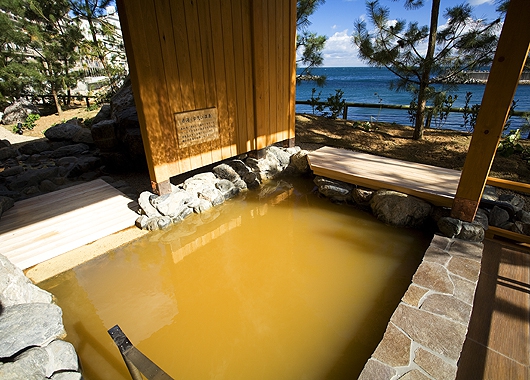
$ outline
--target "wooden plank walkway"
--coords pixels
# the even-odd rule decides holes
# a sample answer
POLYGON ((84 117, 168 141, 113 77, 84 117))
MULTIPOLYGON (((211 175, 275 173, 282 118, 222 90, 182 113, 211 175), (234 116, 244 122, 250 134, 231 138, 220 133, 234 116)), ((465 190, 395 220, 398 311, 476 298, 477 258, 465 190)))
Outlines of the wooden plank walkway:
POLYGON ((332 147, 323 147, 308 154, 310 166, 314 174, 374 189, 390 189, 418 197, 426 200, 436 205, 451 207, 457 188, 460 177, 460 171, 383 157, 332 147))
POLYGON ((484 243, 484 249, 479 280, 475 296, 472 314, 458 369, 457 380, 478 379, 517 379, 526 380, 530 379, 530 248, 501 241, 486 239, 484 243))
POLYGON ((20 268, 25 269, 114 233, 133 226, 136 218, 137 203, 101 179, 93 181, 17 202, 13 207, 3 214, 0 220, 0 253, 4 255, 20 268))

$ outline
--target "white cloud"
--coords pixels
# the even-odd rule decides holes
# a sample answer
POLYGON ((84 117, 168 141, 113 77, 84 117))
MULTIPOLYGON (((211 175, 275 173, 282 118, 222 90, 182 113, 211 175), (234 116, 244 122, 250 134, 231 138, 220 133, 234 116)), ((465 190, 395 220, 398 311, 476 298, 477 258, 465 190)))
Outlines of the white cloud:
POLYGON ((494 0, 469 0, 470 5, 475 6, 477 6, 485 3, 490 4, 494 4, 494 0))
POLYGON ((329 67, 340 67, 361 66, 366 65, 358 58, 357 47, 353 44, 351 36, 348 32, 348 28, 340 32, 336 32, 327 40, 323 51, 324 59, 324 66, 329 67))

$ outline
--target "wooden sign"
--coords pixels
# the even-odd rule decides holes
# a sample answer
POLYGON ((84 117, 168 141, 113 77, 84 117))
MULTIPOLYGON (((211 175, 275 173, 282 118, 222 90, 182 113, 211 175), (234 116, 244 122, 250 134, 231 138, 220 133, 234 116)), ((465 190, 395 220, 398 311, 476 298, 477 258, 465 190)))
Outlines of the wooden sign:
POLYGON ((205 109, 185 112, 175 113, 175 118, 179 148, 187 147, 202 143, 219 139, 219 135, 218 116, 216 107, 205 109))

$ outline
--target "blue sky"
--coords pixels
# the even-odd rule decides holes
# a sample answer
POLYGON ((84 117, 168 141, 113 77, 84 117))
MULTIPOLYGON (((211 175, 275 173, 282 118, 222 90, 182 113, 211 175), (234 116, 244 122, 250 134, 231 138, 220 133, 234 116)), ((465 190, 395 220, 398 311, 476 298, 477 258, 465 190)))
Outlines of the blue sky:
MULTIPOLYGON (((365 16, 366 11, 365 0, 327 0, 310 18, 311 24, 308 29, 322 35, 326 35, 328 39, 324 52, 324 66, 330 67, 351 66, 366 66, 358 58, 356 49, 351 42, 354 20, 365 16)), ((390 8, 390 19, 404 19, 408 21, 417 21, 422 25, 428 25, 430 17, 431 1, 425 0, 426 5, 418 10, 406 10, 403 6, 403 1, 380 0, 381 4, 390 8)), ((490 20, 496 19, 499 15, 495 12, 496 6, 493 0, 441 0, 441 9, 439 21, 439 25, 443 25, 446 21, 443 16, 444 10, 449 7, 465 2, 471 4, 474 8, 474 17, 490 20)))

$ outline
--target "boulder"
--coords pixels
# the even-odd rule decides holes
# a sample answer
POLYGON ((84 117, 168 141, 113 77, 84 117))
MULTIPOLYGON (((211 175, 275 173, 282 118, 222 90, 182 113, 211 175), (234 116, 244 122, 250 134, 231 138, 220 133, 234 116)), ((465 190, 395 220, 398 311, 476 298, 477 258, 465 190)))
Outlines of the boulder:
POLYGON ((27 117, 31 114, 39 114, 38 107, 26 100, 21 98, 6 108, 3 115, 2 120, 3 125, 9 125, 19 123, 24 123, 27 117))
POLYGON ((78 371, 79 367, 78 358, 75 349, 72 344, 61 340, 55 340, 45 347, 44 348, 48 355, 49 359, 46 368, 46 376, 49 377, 56 372, 69 371, 78 371))
POLYGON ((510 206, 509 208, 514 211, 514 214, 524 209, 525 205, 525 201, 523 197, 517 194, 503 194, 499 196, 499 202, 509 204, 510 206))
POLYGON ((225 179, 234 182, 241 179, 241 178, 237 172, 230 166, 224 163, 223 163, 214 167, 212 170, 219 178, 225 179))
POLYGON ((281 172, 281 164, 276 155, 271 151, 267 151, 265 157, 259 160, 254 158, 250 157, 245 160, 246 165, 247 165, 251 168, 253 172, 258 173, 260 180, 264 180, 271 179, 281 172))
POLYGON ((78 156, 83 154, 84 153, 89 151, 90 149, 88 145, 81 143, 76 143, 78 144, 67 145, 59 148, 53 151, 51 155, 52 158, 59 158, 67 156, 78 156))
POLYGON ((51 303, 52 297, 50 293, 41 289, 32 283, 23 273, 20 269, 13 264, 4 256, 0 254, 0 305, 7 307, 24 303, 51 303))
POLYGON ((73 139, 83 128, 76 124, 62 123, 51 127, 47 129, 44 133, 45 137, 52 141, 64 141, 62 140, 72 141, 73 139))
POLYGON ((5 178, 18 175, 19 174, 23 172, 24 170, 23 166, 19 165, 13 167, 7 168, 2 172, 0 172, 0 178, 5 178))
MULTIPOLYGON (((10 197, 0 195, 0 215, 1 217, 3 213, 12 207, 13 207, 14 203, 14 199, 10 197)), ((2 280, 0 278, 0 284, 2 280)))
POLYGON ((516 215, 517 220, 524 223, 530 224, 530 212, 524 211, 525 210, 520 210, 516 215))
POLYGON ((140 207, 145 215, 149 218, 158 217, 162 216, 158 210, 152 205, 151 200, 156 199, 158 196, 148 191, 145 191, 140 194, 138 201, 140 207))
POLYGON ((10 357, 27 347, 36 346, 45 346, 54 340, 65 336, 65 331, 62 322, 62 311, 57 305, 46 303, 29 303, 27 304, 20 304, 6 307, 0 315, 0 331, 2 331, 2 339, 0 339, 0 358, 5 358, 10 357))
POLYGON ((73 165, 67 176, 70 177, 75 177, 79 176, 84 173, 86 173, 94 169, 99 167, 101 165, 101 161, 99 157, 89 156, 80 156, 73 165))
POLYGON ((365 208, 369 208, 370 206, 370 201, 373 196, 374 192, 373 190, 364 189, 360 188, 354 188, 351 193, 352 198, 355 203, 356 204, 361 207, 365 208))
POLYGON ((122 86, 112 98, 110 103, 111 113, 111 118, 115 120, 118 124, 122 125, 126 128, 132 126, 139 126, 138 117, 135 105, 135 102, 132 90, 132 85, 129 77, 127 78, 122 86))
POLYGON ((43 380, 47 377, 46 372, 46 368, 49 362, 49 356, 45 349, 38 347, 33 347, 21 353, 20 355, 16 356, 14 362, 8 362, 0 366, 0 379, 21 380, 43 380))
POLYGON ((91 130, 88 128, 82 128, 73 136, 72 141, 76 143, 81 143, 90 144, 88 145, 94 144, 93 138, 92 137, 91 130))
POLYGON ((59 171, 59 167, 46 167, 44 168, 34 169, 28 170, 14 177, 10 177, 7 185, 10 190, 17 191, 33 186, 38 186, 42 180, 53 178, 58 175, 59 171))
POLYGON ((463 240, 475 242, 482 242, 485 237, 485 233, 484 229, 482 225, 478 223, 474 223, 462 222, 462 228, 460 232, 456 237, 463 240))
POLYGON ((485 234, 484 228, 482 224, 478 222, 473 222, 471 223, 462 221, 458 219, 450 217, 443 217, 438 220, 437 225, 441 233, 445 236, 451 238, 456 238, 468 241, 476 242, 480 242, 484 240, 485 234))
POLYGON ((458 219, 449 217, 443 217, 438 220, 437 224, 438 228, 443 235, 450 238, 453 238, 460 234, 462 227, 462 221, 458 219))
POLYGON ((18 155, 17 150, 11 147, 3 147, 5 148, 0 148, 0 160, 7 160, 7 159, 16 157, 18 155))
POLYGON ((351 193, 354 187, 353 185, 341 181, 329 179, 324 177, 316 176, 314 182, 318 187, 320 193, 334 201, 342 202, 347 201, 351 199, 351 193))
POLYGON ((92 126, 102 121, 106 120, 111 119, 112 115, 111 112, 111 108, 110 104, 103 104, 98 113, 91 121, 92 126))
POLYGON ((212 188, 205 188, 202 192, 201 190, 198 194, 199 199, 202 199, 206 200, 214 206, 220 205, 221 204, 225 201, 225 197, 223 193, 216 187, 212 188))
POLYGON ((271 154, 270 155, 275 157, 278 162, 278 168, 281 172, 283 170, 289 165, 291 156, 287 151, 276 146, 270 146, 267 150, 267 155, 271 154))
POLYGON ((396 226, 405 227, 418 227, 424 224, 430 214, 432 207, 430 204, 418 198, 405 194, 394 191, 386 190, 378 190, 373 196, 370 202, 371 210, 377 218, 385 223, 396 226))
POLYGON ((110 150, 118 146, 118 141, 116 135, 116 124, 114 120, 103 120, 95 124, 93 124, 91 128, 91 132, 94 143, 99 149, 106 150, 110 150))
POLYGON ((226 179, 221 179, 215 184, 216 188, 220 191, 224 198, 226 200, 230 199, 238 195, 240 191, 240 188, 238 187, 232 182, 226 179))
POLYGON ((496 227, 500 227, 510 220, 510 213, 504 208, 498 206, 494 206, 492 210, 490 211, 489 216, 489 225, 495 226, 496 227))
POLYGON ((236 159, 237 160, 231 160, 226 163, 235 170, 235 171, 246 184, 249 189, 254 189, 260 186, 261 182, 257 174, 253 171, 251 167, 244 162, 236 159))
POLYGON ((305 150, 301 150, 293 154, 290 158, 290 166, 292 166, 295 170, 297 172, 301 174, 309 173, 310 172, 310 168, 307 157, 308 153, 309 152, 305 150))
POLYGON ((20 153, 23 154, 31 155, 35 154, 39 154, 45 151, 52 150, 51 147, 50 142, 45 139, 37 139, 39 140, 34 140, 27 143, 23 145, 18 148, 20 153))
POLYGON ((158 197, 154 197, 151 199, 151 203, 156 209, 161 214, 166 216, 173 217, 180 215, 184 210, 184 209, 189 208, 188 204, 192 201, 192 196, 185 191, 179 190, 158 197))

